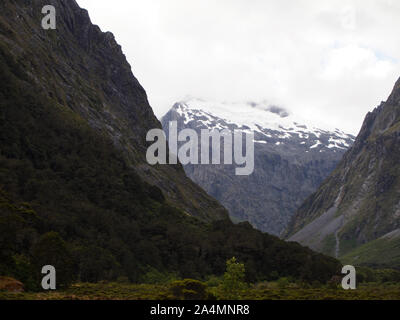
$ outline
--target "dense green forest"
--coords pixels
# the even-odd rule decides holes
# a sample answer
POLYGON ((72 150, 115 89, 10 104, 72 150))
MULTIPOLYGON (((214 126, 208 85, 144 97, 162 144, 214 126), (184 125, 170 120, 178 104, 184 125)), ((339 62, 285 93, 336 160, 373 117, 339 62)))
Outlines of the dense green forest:
POLYGON ((284 276, 290 276, 307 281, 325 282, 340 271, 340 264, 337 260, 314 252, 295 243, 287 243, 275 237, 254 230, 248 223, 234 224, 228 219, 207 224, 185 214, 168 204, 159 188, 145 183, 127 163, 121 153, 106 136, 94 130, 84 120, 65 105, 60 104, 32 80, 8 52, 0 46, 0 271, 0 275, 14 277, 23 282, 26 288, 33 290, 38 288, 41 266, 52 263, 57 269, 58 284, 62 286, 78 281, 93 282, 125 278, 132 282, 141 282, 149 273, 174 274, 180 277, 203 279, 207 276, 224 274, 226 260, 234 256, 246 265, 246 280, 251 281, 266 280, 284 276))

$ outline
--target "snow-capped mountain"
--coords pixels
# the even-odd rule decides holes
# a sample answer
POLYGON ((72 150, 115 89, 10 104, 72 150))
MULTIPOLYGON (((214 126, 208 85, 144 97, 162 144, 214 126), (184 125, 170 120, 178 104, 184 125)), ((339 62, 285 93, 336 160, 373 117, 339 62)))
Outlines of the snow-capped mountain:
POLYGON ((233 220, 238 221, 247 220, 260 230, 278 235, 285 227, 297 208, 307 196, 311 194, 334 168, 344 153, 352 144, 355 137, 338 129, 325 126, 319 126, 298 117, 281 107, 264 102, 260 103, 252 102, 239 103, 213 102, 193 98, 176 103, 161 120, 168 137, 168 121, 177 121, 179 130, 186 128, 194 129, 199 132, 203 129, 228 129, 254 133, 255 163, 254 173, 247 177, 235 176, 233 166, 219 165, 185 165, 185 171, 189 177, 222 203, 228 209, 233 220))
POLYGON ((256 137, 254 143, 274 143, 282 146, 286 143, 290 143, 292 139, 298 140, 305 150, 323 152, 327 149, 331 149, 335 152, 341 150, 347 150, 353 142, 355 137, 336 128, 330 128, 325 125, 323 128, 293 115, 283 108, 265 103, 257 103, 253 102, 243 103, 227 103, 211 102, 198 99, 191 99, 174 104, 173 109, 183 121, 185 127, 195 122, 198 127, 221 130, 227 128, 241 129, 244 131, 253 131, 256 137))

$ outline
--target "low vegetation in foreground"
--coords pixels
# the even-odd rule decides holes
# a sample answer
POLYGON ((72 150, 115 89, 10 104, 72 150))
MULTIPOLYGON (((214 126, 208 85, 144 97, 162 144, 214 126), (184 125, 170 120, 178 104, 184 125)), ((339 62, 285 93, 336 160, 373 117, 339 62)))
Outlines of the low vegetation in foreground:
POLYGON ((165 275, 155 272, 148 274, 147 283, 137 284, 128 283, 128 279, 122 278, 117 282, 79 283, 73 284, 67 288, 48 292, 22 292, 17 280, 14 284, 10 278, 0 278, 0 300, 400 300, 400 272, 395 270, 375 270, 367 268, 360 268, 357 277, 357 290, 345 290, 341 287, 340 278, 336 277, 324 284, 317 281, 310 283, 300 281, 290 278, 282 277, 272 281, 268 281, 252 284, 245 282, 245 266, 233 258, 227 261, 226 271, 222 277, 211 277, 202 281, 191 279, 175 279, 173 275, 165 275))
MULTIPOLYGON (((225 296, 221 295, 217 297, 209 296, 197 296, 195 292, 188 292, 176 295, 173 290, 180 284, 134 284, 112 283, 99 283, 95 284, 85 283, 73 284, 68 290, 45 293, 20 293, 0 292, 0 299, 5 300, 113 300, 196 300, 200 299, 219 300, 229 300, 225 296)), ((252 286, 240 293, 238 299, 249 300, 400 300, 400 284, 392 283, 384 284, 374 283, 362 284, 355 290, 343 290, 341 287, 333 288, 325 286, 313 287, 302 286, 297 284, 290 284, 283 286, 279 281, 256 284, 252 286)), ((193 281, 201 287, 205 287, 208 292, 212 292, 215 287, 208 287, 207 284, 195 280, 187 279, 182 282, 192 283, 193 281)))

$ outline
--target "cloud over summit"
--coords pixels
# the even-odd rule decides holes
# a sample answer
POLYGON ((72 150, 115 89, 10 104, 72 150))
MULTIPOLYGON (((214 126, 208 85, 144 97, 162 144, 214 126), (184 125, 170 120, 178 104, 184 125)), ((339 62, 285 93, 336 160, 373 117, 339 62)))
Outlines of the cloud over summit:
POLYGON ((215 100, 261 101, 266 100, 317 121, 320 120, 353 133, 357 133, 365 114, 387 97, 400 74, 400 43, 397 38, 400 27, 400 2, 393 0, 360 0, 338 1, 320 0, 279 1, 243 0, 158 0, 132 1, 78 0, 79 4, 88 10, 92 20, 104 30, 113 32, 132 66, 135 75, 146 89, 152 106, 158 116, 162 115, 176 102, 186 95, 215 100))

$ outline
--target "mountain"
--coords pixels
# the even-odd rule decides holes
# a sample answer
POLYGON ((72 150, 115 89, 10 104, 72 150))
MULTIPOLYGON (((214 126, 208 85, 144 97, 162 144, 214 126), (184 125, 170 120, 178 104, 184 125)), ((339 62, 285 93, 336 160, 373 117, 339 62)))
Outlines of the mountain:
MULTIPOLYGON (((286 235, 288 239, 299 242, 314 249, 337 257, 344 256, 349 257, 352 251, 362 253, 365 257, 365 252, 392 239, 398 239, 391 233, 400 227, 400 113, 400 79, 396 84, 387 101, 382 103, 366 116, 360 132, 354 144, 344 156, 341 162, 331 175, 326 179, 318 190, 306 200, 297 212, 289 225, 286 235)), ((371 255, 371 259, 366 259, 360 255, 360 259, 378 264, 381 255, 379 251, 371 255)), ((397 244, 397 256, 399 248, 397 244)))
POLYGON ((222 218, 227 212, 213 199, 188 179, 178 164, 175 168, 170 166, 154 167, 148 165, 144 157, 147 146, 145 139, 147 131, 160 126, 149 105, 145 91, 132 74, 131 67, 128 63, 121 49, 110 32, 102 33, 98 27, 91 24, 87 11, 81 10, 74 1, 55 1, 58 17, 57 30, 44 30, 36 23, 42 19, 41 9, 44 2, 34 1, 22 6, 17 2, 2 1, 1 38, 4 49, 11 50, 19 66, 27 71, 33 78, 33 83, 54 100, 53 104, 64 105, 84 119, 98 132, 111 138, 114 144, 125 153, 126 157, 139 175, 147 182, 160 188, 172 204, 181 208, 189 214, 207 219, 222 218), (208 216, 209 212, 213 212, 213 217, 208 216))
POLYGON ((388 268, 400 269, 400 229, 397 229, 375 240, 370 241, 365 244, 360 246, 341 257, 341 261, 347 264, 367 266, 381 269, 388 268))
POLYGON ((301 204, 335 168, 344 153, 353 142, 354 137, 337 129, 322 129, 292 114, 283 108, 263 102, 233 103, 220 103, 191 98, 175 104, 161 120, 164 130, 168 137, 170 121, 177 121, 178 129, 191 128, 200 134, 202 129, 228 129, 254 133, 255 164, 253 174, 246 176, 236 176, 233 165, 198 165, 188 164, 183 167, 190 178, 226 207, 234 221, 248 221, 259 230, 278 235, 286 226, 291 216, 301 204))
POLYGON ((145 139, 149 129, 162 128, 148 103, 145 91, 134 76, 126 59, 111 33, 104 33, 90 21, 87 11, 80 8, 75 1, 47 0, 2 0, 0 4, 0 276, 10 276, 24 283, 26 289, 39 289, 41 276, 41 267, 50 264, 57 269, 57 286, 67 285, 73 281, 94 282, 121 278, 139 282, 149 278, 164 276, 203 278, 210 275, 220 275, 225 271, 226 261, 234 256, 246 265, 247 280, 268 279, 272 274, 324 282, 341 269, 337 260, 312 251, 295 243, 287 243, 275 237, 259 232, 246 223, 235 225, 228 218, 226 210, 186 176, 181 165, 148 166, 145 156, 148 144, 145 139), (49 4, 54 5, 57 13, 57 30, 45 30, 41 29, 42 7, 49 4))

